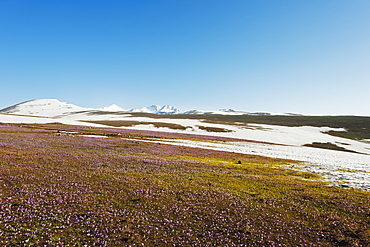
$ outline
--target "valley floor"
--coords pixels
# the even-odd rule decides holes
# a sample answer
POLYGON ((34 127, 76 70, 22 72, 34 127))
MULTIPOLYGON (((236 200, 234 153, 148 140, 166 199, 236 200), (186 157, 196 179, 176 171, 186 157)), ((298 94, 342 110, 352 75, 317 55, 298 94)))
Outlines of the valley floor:
POLYGON ((370 242, 369 221, 370 201, 369 192, 328 186, 316 174, 287 168, 287 166, 301 166, 298 161, 206 149, 169 145, 164 143, 175 141, 203 143, 215 148, 220 142, 242 148, 252 144, 264 145, 266 149, 286 146, 248 142, 227 138, 111 128, 101 128, 53 124, 0 124, 0 245, 5 246, 367 246, 370 242))
POLYGON ((172 140, 165 142, 175 145, 210 149, 247 154, 263 155, 267 157, 288 159, 302 161, 299 165, 288 166, 292 169, 298 169, 319 174, 327 181, 336 186, 349 187, 364 190, 370 190, 370 143, 365 140, 361 141, 329 135, 327 131, 345 131, 344 129, 338 128, 303 126, 296 127, 261 124, 248 124, 236 122, 232 124, 220 123, 195 119, 169 118, 165 116, 153 117, 125 114, 93 114, 81 113, 55 118, 22 116, 6 114, 0 114, 0 122, 9 123, 51 123, 58 122, 70 125, 97 127, 106 127, 129 130, 158 131, 165 133, 211 136, 215 138, 234 138, 232 142, 204 142, 197 140, 172 140), (323 149, 304 146, 315 144, 330 144, 345 151, 323 149), (244 142, 249 139, 253 142, 244 142))

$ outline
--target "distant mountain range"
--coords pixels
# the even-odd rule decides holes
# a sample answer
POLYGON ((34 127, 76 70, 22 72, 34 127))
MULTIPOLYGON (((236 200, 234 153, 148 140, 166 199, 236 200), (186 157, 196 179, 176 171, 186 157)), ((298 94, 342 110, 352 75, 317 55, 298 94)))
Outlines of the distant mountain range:
POLYGON ((147 107, 143 107, 139 109, 124 109, 119 106, 114 104, 106 107, 96 109, 94 108, 87 108, 78 106, 68 103, 60 101, 56 99, 37 99, 20 103, 0 110, 0 113, 20 115, 26 115, 48 117, 55 117, 76 114, 84 112, 103 113, 109 112, 112 113, 141 113, 164 114, 209 114, 232 115, 272 115, 269 113, 260 112, 254 113, 238 111, 231 109, 223 109, 214 111, 191 110, 182 112, 173 106, 167 105, 162 106, 156 105, 152 105, 147 107))

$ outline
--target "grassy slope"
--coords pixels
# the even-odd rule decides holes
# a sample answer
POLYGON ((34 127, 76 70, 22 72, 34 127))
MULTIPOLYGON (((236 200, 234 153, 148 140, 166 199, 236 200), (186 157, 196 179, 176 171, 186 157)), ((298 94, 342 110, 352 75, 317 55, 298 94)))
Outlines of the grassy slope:
MULTIPOLYGON (((137 246, 142 243, 148 246, 278 246, 366 246, 370 241, 369 193, 330 187, 318 181, 307 181, 300 178, 316 179, 316 175, 278 168, 275 165, 293 162, 256 156, 236 154, 198 149, 129 141, 115 137, 120 130, 97 129, 55 125, 55 127, 82 132, 109 133, 113 138, 105 139, 63 135, 59 136, 41 126, 34 128, 7 126, 0 126, 0 244, 5 245, 43 245, 76 246, 80 245, 137 246)), ((133 135, 139 136, 140 132, 136 131, 133 135)), ((122 130, 122 136, 129 132, 122 130)), ((142 132, 146 136, 149 132, 142 132)))

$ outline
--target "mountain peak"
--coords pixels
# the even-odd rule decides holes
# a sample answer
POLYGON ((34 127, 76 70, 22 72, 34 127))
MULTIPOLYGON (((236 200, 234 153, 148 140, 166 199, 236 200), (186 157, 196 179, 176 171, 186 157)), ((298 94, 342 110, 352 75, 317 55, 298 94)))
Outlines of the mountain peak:
POLYGON ((157 113, 160 114, 175 114, 181 112, 178 109, 172 106, 168 105, 165 105, 161 107, 157 113))
POLYGON ((150 105, 152 106, 145 107, 138 109, 132 109, 127 112, 141 112, 145 113, 162 114, 175 114, 180 112, 178 109, 172 106, 168 105, 161 106, 157 105, 150 105))
POLYGON ((113 111, 111 112, 120 111, 125 111, 124 109, 119 106, 115 104, 112 104, 112 105, 97 109, 99 110, 106 111, 113 111))

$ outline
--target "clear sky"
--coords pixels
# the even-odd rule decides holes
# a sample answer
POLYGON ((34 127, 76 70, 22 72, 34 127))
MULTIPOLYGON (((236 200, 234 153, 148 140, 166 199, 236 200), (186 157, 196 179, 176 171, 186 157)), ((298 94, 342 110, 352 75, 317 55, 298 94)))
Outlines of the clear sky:
POLYGON ((215 110, 222 108, 232 108, 238 110, 282 113, 366 115, 370 117, 370 1, 366 0, 198 0, 61 0, 0 0, 0 109, 30 99, 51 98, 85 107, 102 107, 113 103, 125 108, 133 108, 156 104, 170 104, 182 110, 198 109, 215 110))

